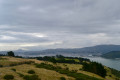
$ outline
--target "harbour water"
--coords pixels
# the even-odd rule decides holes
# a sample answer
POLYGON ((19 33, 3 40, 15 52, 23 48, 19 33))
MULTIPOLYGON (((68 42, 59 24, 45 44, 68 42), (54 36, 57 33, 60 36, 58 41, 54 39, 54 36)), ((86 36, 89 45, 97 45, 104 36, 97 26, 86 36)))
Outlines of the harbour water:
POLYGON ((106 66, 111 67, 109 68, 113 68, 120 71, 120 59, 107 59, 99 57, 85 57, 87 58, 91 60, 91 61, 95 61, 101 63, 106 66))

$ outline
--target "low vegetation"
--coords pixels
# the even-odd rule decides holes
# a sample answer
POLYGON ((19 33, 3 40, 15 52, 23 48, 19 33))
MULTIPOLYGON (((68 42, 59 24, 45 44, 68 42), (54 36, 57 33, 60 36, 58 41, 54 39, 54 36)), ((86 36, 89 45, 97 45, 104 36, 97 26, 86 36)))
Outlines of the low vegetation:
POLYGON ((62 74, 67 74, 65 75, 73 77, 77 80, 101 80, 94 77, 92 77, 79 73, 78 73, 75 71, 70 71, 66 69, 62 69, 61 67, 57 66, 56 67, 52 65, 43 63, 39 64, 36 64, 36 67, 39 68, 44 68, 49 70, 53 70, 62 74))
POLYGON ((24 75, 20 73, 16 73, 21 77, 24 77, 24 75))
POLYGON ((24 78, 24 80, 42 80, 37 76, 39 75, 26 75, 22 78, 24 78))
POLYGON ((118 77, 120 77, 120 71, 110 68, 112 74, 113 74, 118 77))
POLYGON ((106 75, 106 70, 105 70, 103 65, 96 62, 92 62, 88 59, 73 57, 65 57, 61 55, 57 55, 56 57, 52 56, 53 57, 48 56, 50 57, 47 56, 43 57, 37 57, 38 60, 51 61, 49 62, 58 63, 63 63, 76 64, 82 64, 83 66, 83 70, 86 71, 94 73, 100 75, 101 77, 105 77, 106 75))
POLYGON ((63 77, 60 77, 60 80, 67 80, 63 77))
POLYGON ((11 70, 15 72, 16 72, 16 69, 12 68, 11 70))
POLYGON ((35 74, 35 71, 33 70, 29 70, 28 73, 31 74, 35 74))
POLYGON ((5 75, 4 78, 6 80, 13 80, 14 78, 14 76, 12 75, 5 75))

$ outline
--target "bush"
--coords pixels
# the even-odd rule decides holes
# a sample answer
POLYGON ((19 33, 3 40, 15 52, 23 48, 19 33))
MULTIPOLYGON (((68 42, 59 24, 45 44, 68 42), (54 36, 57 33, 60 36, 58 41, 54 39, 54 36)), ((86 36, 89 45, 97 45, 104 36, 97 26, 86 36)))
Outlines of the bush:
POLYGON ((0 67, 2 67, 4 66, 0 64, 0 67))
POLYGON ((31 64, 35 62, 33 61, 24 61, 24 62, 12 63, 8 66, 15 66, 25 64, 31 64))
POLYGON ((28 73, 31 74, 35 74, 35 71, 33 70, 29 70, 28 73))
POLYGON ((11 70, 15 72, 16 72, 16 69, 12 68, 11 70))
POLYGON ((38 78, 38 75, 26 75, 22 78, 24 78, 24 80, 42 80, 38 78))
POLYGON ((16 73, 21 77, 24 77, 24 75, 20 73, 16 73))
POLYGON ((60 80, 67 80, 63 77, 60 77, 60 80))
POLYGON ((14 76, 12 75, 6 75, 5 74, 4 79, 9 80, 15 79, 14 78, 14 76))
POLYGON ((12 63, 8 66, 17 66, 19 64, 15 63, 12 63))

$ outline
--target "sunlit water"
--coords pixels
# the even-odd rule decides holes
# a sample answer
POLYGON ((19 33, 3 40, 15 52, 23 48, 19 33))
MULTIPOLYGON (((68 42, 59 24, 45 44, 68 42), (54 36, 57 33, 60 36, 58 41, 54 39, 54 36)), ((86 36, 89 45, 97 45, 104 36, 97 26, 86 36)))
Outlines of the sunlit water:
POLYGON ((99 57, 86 57, 92 61, 95 61, 103 64, 104 65, 109 67, 112 68, 116 69, 120 71, 120 58, 119 60, 113 59, 107 59, 99 57))

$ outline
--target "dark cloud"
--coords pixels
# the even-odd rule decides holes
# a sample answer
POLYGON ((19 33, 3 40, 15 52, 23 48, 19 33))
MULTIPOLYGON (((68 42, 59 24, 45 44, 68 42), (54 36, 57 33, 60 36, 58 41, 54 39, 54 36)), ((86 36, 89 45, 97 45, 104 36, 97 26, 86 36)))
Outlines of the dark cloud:
POLYGON ((9 0, 11 1, 0 0, 0 48, 4 50, 24 48, 25 49, 35 49, 36 47, 37 51, 40 48, 44 49, 49 48, 71 48, 88 46, 100 44, 120 44, 119 40, 120 40, 119 35, 120 37, 120 27, 119 29, 120 23, 120 4, 119 6, 120 1, 116 0, 104 0, 106 1, 100 0, 18 0, 9 0), (2 48, 7 46, 7 49, 2 48))

